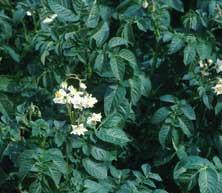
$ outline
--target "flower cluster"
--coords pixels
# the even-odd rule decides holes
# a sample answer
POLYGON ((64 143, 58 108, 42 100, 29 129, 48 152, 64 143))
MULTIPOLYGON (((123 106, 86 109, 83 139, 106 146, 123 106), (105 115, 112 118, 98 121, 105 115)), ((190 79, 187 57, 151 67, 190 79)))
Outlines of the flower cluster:
POLYGON ((55 98, 52 100, 56 103, 61 104, 72 104, 74 109, 79 109, 81 110, 87 108, 92 108, 97 103, 97 99, 90 94, 89 94, 84 90, 87 88, 85 84, 81 82, 79 83, 80 90, 78 90, 72 86, 67 86, 69 85, 65 82, 64 81, 61 85, 61 87, 55 94, 55 98))
POLYGON ((212 59, 209 59, 205 60, 201 60, 199 61, 200 71, 202 76, 209 76, 210 75, 209 70, 210 66, 213 64, 213 60, 212 59))
POLYGON ((66 104, 67 108, 69 108, 69 113, 72 131, 71 130, 71 134, 78 135, 83 135, 88 131, 86 127, 87 126, 92 127, 96 126, 97 123, 101 122, 102 117, 100 113, 90 113, 85 111, 90 108, 93 108, 97 101, 98 100, 86 91, 87 87, 82 81, 78 79, 80 81, 79 84, 79 89, 75 88, 71 85, 69 86, 67 82, 62 82, 60 86, 60 88, 55 94, 53 101, 58 104, 66 104), (72 114, 78 115, 73 118, 72 114))
POLYGON ((216 85, 216 86, 213 87, 214 90, 217 95, 221 95, 222 93, 222 79, 220 78, 219 77, 216 85))
POLYGON ((211 59, 207 59, 207 61, 200 60, 199 62, 200 68, 207 68, 211 65, 213 64, 213 60, 211 59))

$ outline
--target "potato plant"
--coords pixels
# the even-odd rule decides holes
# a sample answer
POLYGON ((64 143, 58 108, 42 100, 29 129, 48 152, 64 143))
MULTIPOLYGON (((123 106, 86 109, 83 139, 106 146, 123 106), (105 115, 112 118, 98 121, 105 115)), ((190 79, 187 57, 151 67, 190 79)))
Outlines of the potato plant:
POLYGON ((222 24, 222 0, 48 0, 0 0, 0 193, 150 193, 222 193, 222 54, 221 50, 222 42, 221 36, 222 24))

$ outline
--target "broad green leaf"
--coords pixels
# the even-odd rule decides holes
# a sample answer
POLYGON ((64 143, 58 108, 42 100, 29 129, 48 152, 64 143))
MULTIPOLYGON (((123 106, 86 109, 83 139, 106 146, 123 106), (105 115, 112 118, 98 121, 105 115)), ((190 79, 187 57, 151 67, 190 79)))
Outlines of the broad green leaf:
POLYGON ((120 50, 120 51, 118 56, 129 63, 132 68, 135 69, 137 65, 137 63, 136 58, 134 53, 128 49, 124 49, 120 50))
POLYGON ((100 183, 90 180, 85 180, 84 185, 84 187, 87 189, 83 192, 86 193, 108 193, 112 191, 112 185, 110 183, 103 181, 103 182, 101 181, 100 183))
POLYGON ((108 151, 103 149, 99 147, 93 146, 91 149, 91 154, 93 157, 95 159, 99 161, 112 161, 116 159, 116 152, 114 151, 108 151))
POLYGON ((222 175, 220 174, 218 174, 218 180, 217 189, 216 193, 221 193, 222 191, 222 175))
POLYGON ((123 124, 123 120, 124 122, 123 118, 120 113, 119 113, 115 111, 107 115, 105 119, 104 118, 102 122, 99 126, 99 128, 120 128, 123 124))
POLYGON ((141 75, 137 76, 135 76, 132 78, 128 80, 130 88, 130 91, 131 101, 133 105, 136 105, 138 101, 141 97, 142 96, 148 96, 151 90, 151 83, 149 78, 144 76, 142 73, 141 75))
POLYGON ((0 113, 1 113, 6 116, 8 116, 12 113, 13 113, 14 108, 14 104, 13 103, 7 96, 7 95, 0 93, 0 113))
POLYGON ((29 192, 32 193, 42 193, 44 191, 42 186, 41 181, 39 181, 38 179, 34 181, 34 183, 33 181, 29 187, 29 192))
POLYGON ((48 164, 47 167, 48 168, 44 170, 44 173, 50 177, 51 177, 51 178, 57 187, 59 187, 59 185, 61 180, 62 174, 59 170, 55 164, 48 164))
POLYGON ((122 62, 118 61, 118 58, 114 57, 116 56, 111 56, 110 60, 110 64, 113 74, 118 80, 122 80, 124 76, 125 70, 125 64, 122 62))
POLYGON ((106 22, 102 23, 102 24, 98 26, 98 30, 96 32, 92 37, 96 42, 97 46, 99 47, 105 42, 109 35, 109 26, 107 22, 106 22))
POLYGON ((219 103, 218 101, 215 107, 215 114, 217 115, 221 112, 222 108, 222 102, 219 101, 219 103))
POLYGON ((34 166, 36 162, 33 158, 36 153, 34 150, 26 150, 19 155, 17 163, 19 167, 19 172, 18 174, 20 178, 21 176, 21 180, 22 179, 27 176, 27 174, 31 171, 34 166))
POLYGON ((0 92, 15 93, 20 92, 21 89, 20 88, 18 80, 14 77, 12 76, 0 75, 0 92))
POLYGON ((13 48, 9 46, 3 45, 3 48, 6 53, 10 55, 9 56, 16 62, 19 63, 21 59, 20 55, 16 53, 16 52, 13 48))
POLYGON ((183 3, 181 0, 164 0, 162 1, 170 7, 180 12, 184 12, 184 8, 183 3))
POLYGON ((170 113, 170 110, 166 107, 162 107, 156 111, 153 116, 151 121, 152 121, 153 124, 157 124, 160 123, 165 120, 170 113))
POLYGON ((100 11, 98 6, 95 0, 91 9, 88 17, 86 23, 87 27, 94 28, 98 25, 99 19, 99 11, 100 11))
POLYGON ((166 141, 170 131, 170 127, 165 125, 162 125, 164 126, 160 129, 159 134, 159 141, 163 148, 164 146, 165 148, 166 141))
POLYGON ((104 111, 106 115, 111 112, 118 107, 118 106, 123 100, 125 98, 126 92, 125 88, 118 85, 113 85, 109 87, 108 86, 106 93, 105 92, 104 103, 104 111))
POLYGON ((173 35, 173 37, 170 44, 169 45, 169 53, 172 54, 177 52, 183 48, 185 43, 184 42, 184 41, 181 36, 177 35, 173 35))
POLYGON ((59 171, 65 175, 68 174, 68 166, 63 157, 63 156, 62 152, 58 149, 53 148, 51 149, 50 149, 46 152, 48 156, 50 156, 53 163, 57 168, 59 171))
POLYGON ((139 78, 141 81, 141 87, 140 85, 141 89, 141 93, 143 96, 147 96, 149 95, 152 88, 151 82, 149 77, 148 77, 143 74, 142 74, 138 76, 140 77, 139 78))
POLYGON ((144 175, 147 177, 148 177, 151 171, 151 166, 148 164, 143 164, 141 167, 142 170, 144 175))
POLYGON ((184 58, 183 60, 185 65, 186 65, 190 64, 194 62, 196 58, 196 51, 194 46, 189 44, 185 47, 184 52, 184 58))
POLYGON ((185 116, 190 120, 196 120, 196 116, 195 112, 191 106, 189 105, 184 105, 186 106, 182 106, 181 109, 185 116))
POLYGON ((141 86, 142 84, 141 80, 137 77, 134 77, 134 79, 129 79, 130 91, 131 101, 133 105, 136 105, 142 94, 141 86))
POLYGON ((202 41, 198 41, 196 47, 197 52, 201 60, 207 59, 210 58, 210 57, 212 53, 212 46, 209 42, 201 40, 202 41))
POLYGON ((177 99, 175 96, 167 94, 168 95, 164 95, 160 97, 160 100, 164 102, 175 103, 177 99))
POLYGON ((187 126, 185 121, 181 118, 178 118, 179 122, 179 125, 182 131, 187 137, 191 137, 192 135, 189 129, 189 126, 187 126))
POLYGON ((107 177, 107 168, 104 164, 95 162, 89 159, 84 159, 83 162, 82 160, 83 166, 88 173, 92 176, 98 179, 106 179, 107 177))
POLYGON ((200 190, 201 193, 215 193, 217 191, 217 187, 219 178, 218 174, 215 169, 209 168, 204 168, 203 170, 202 168, 199 174, 198 182, 200 190))
POLYGON ((57 1, 53 0, 48 0, 49 7, 50 7, 55 14, 57 14, 60 19, 64 21, 71 22, 75 22, 79 20, 79 16, 75 15, 74 12, 60 4, 57 1))
POLYGON ((132 24, 128 23, 124 25, 122 33, 122 37, 127 40, 130 44, 134 45, 135 41, 135 38, 133 30, 132 24))
POLYGON ((212 99, 213 101, 212 97, 206 94, 205 93, 202 97, 203 102, 207 108, 211 110, 213 108, 212 103, 212 99))
POLYGON ((127 46, 128 44, 127 40, 123 39, 125 38, 119 37, 114 37, 110 39, 108 44, 109 48, 112 48, 124 45, 127 46))
POLYGON ((126 144, 131 141, 130 140, 126 134, 122 129, 116 128, 108 128, 110 129, 101 128, 96 134, 96 135, 100 140, 117 145, 122 146, 126 145, 126 144))

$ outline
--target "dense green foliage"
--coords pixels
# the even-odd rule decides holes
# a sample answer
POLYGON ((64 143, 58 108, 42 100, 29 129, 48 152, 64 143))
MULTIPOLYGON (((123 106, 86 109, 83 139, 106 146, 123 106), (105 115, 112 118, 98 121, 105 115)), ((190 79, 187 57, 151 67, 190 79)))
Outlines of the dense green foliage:
POLYGON ((221 48, 222 41, 220 33, 222 26, 222 0, 89 0, 0 0, 0 193, 148 193, 222 193, 222 97, 222 60, 221 48), (87 91, 97 98, 98 102, 92 110, 102 114, 102 122, 95 127, 90 127, 84 135, 71 134, 72 115, 79 116, 85 120, 89 113, 78 111, 76 115, 68 106, 53 103, 53 99, 61 84, 65 80, 71 85, 76 86, 79 79, 87 85, 87 91))

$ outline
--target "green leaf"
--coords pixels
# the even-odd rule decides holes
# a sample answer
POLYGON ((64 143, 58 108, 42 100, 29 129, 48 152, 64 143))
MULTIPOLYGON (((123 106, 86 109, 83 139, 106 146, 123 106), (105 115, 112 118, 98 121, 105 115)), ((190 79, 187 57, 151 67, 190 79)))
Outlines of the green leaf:
POLYGON ((125 64, 122 62, 118 61, 116 57, 115 56, 111 56, 110 63, 111 68, 114 76, 119 80, 122 80, 124 76, 125 70, 125 64))
POLYGON ((186 106, 182 106, 181 109, 185 116, 190 120, 196 120, 196 115, 193 109, 190 105, 184 105, 186 106))
POLYGON ((47 167, 47 169, 43 172, 50 177, 51 177, 51 178, 57 187, 59 187, 60 182, 62 175, 62 173, 60 172, 55 164, 48 164, 47 167))
POLYGON ((108 151, 103 149, 99 147, 93 146, 91 150, 91 154, 93 157, 95 159, 99 161, 112 161, 116 159, 116 152, 114 151, 108 151))
POLYGON ((200 190, 201 193, 215 193, 217 189, 218 181, 219 179, 218 174, 215 169, 209 168, 204 168, 203 170, 202 168, 199 174, 198 182, 200 190))
POLYGON ((133 52, 128 49, 124 49, 120 50, 120 51, 118 56, 129 63, 132 68, 135 69, 137 65, 136 57, 135 56, 133 52))
POLYGON ((170 113, 170 110, 166 107, 162 107, 156 111, 153 116, 151 121, 152 121, 153 124, 157 124, 160 123, 165 120, 170 113))
POLYGON ((170 7, 180 12, 184 12, 184 8, 183 3, 181 0, 164 0, 164 3, 168 5, 170 7))
POLYGON ((215 114, 217 115, 221 112, 222 108, 222 102, 219 101, 219 103, 218 101, 215 107, 215 114))
POLYGON ((87 189, 83 192, 86 193, 108 193, 112 191, 112 189, 113 189, 111 184, 104 181, 102 181, 99 183, 96 182, 91 180, 85 180, 84 185, 84 187, 87 189))
POLYGON ((201 60, 207 59, 210 58, 210 57, 212 53, 212 45, 208 42, 201 40, 202 41, 198 41, 196 47, 197 52, 201 60))
POLYGON ((70 9, 68 9, 54 0, 48 0, 49 7, 50 7, 55 14, 57 14, 60 19, 64 21, 71 22, 75 22, 79 20, 79 16, 75 15, 70 9))
POLYGON ((191 137, 192 135, 189 129, 189 126, 187 126, 185 121, 181 118, 178 118, 179 122, 179 125, 182 131, 187 137, 191 137))
POLYGON ((160 129, 159 134, 159 141, 163 148, 164 146, 165 148, 166 141, 170 131, 170 127, 165 125, 162 125, 164 126, 160 129))
POLYGON ((175 103, 176 103, 177 98, 175 96, 171 95, 164 95, 160 97, 160 100, 164 102, 175 103))
POLYGON ((144 76, 142 73, 141 75, 137 76, 135 76, 132 78, 128 80, 130 88, 130 91, 131 101, 133 105, 136 105, 138 101, 141 97, 142 95, 144 96, 148 96, 151 90, 151 83, 149 78, 144 76))
POLYGON ((131 101, 133 105, 136 105, 142 94, 141 88, 141 84, 142 84, 140 79, 137 77, 132 78, 134 79, 129 79, 130 91, 131 101))
POLYGON ((222 175, 220 174, 218 174, 218 180, 217 189, 216 193, 221 193, 222 191, 222 175))
POLYGON ((125 88, 118 85, 111 85, 107 90, 105 94, 104 101, 104 111, 106 115, 108 114, 118 107, 118 106, 123 100, 125 98, 126 92, 125 88))
POLYGON ((132 25, 131 23, 126 23, 123 28, 122 35, 123 38, 127 40, 130 44, 134 45, 135 41, 135 38, 132 25))
POLYGON ((150 78, 144 75, 144 74, 140 74, 142 75, 139 75, 139 78, 141 82, 141 87, 140 85, 141 89, 141 94, 144 96, 148 96, 150 94, 152 87, 151 83, 150 78))
POLYGON ((194 62, 196 58, 196 51, 194 46, 189 44, 189 45, 186 46, 184 50, 184 58, 183 60, 185 65, 186 65, 190 64, 194 62))
POLYGON ((114 37, 110 39, 108 44, 109 48, 112 48, 124 45, 127 46, 128 44, 127 40, 123 39, 125 38, 119 37, 114 37))
POLYGON ((19 63, 21 59, 19 54, 17 54, 15 50, 12 48, 8 46, 4 45, 3 44, 3 48, 6 53, 10 55, 10 56, 15 62, 19 63))
POLYGON ((141 167, 142 170, 144 175, 147 177, 148 177, 151 172, 151 166, 148 164, 143 164, 141 167))
POLYGON ((98 24, 99 20, 99 10, 100 12, 98 5, 97 6, 96 2, 95 0, 91 9, 88 17, 86 23, 87 27, 91 28, 95 28, 98 24))
POLYGON ((99 27, 98 25, 98 30, 96 32, 92 37, 96 42, 97 46, 99 47, 105 42, 109 35, 109 26, 107 22, 102 23, 99 27))
POLYGON ((8 116, 12 113, 13 113, 14 108, 14 104, 13 103, 7 96, 7 95, 0 93, 0 113, 1 113, 6 116, 8 116))
POLYGON ((82 160, 83 166, 88 173, 92 176, 98 179, 106 179, 107 177, 107 168, 104 164, 95 162, 89 159, 84 159, 83 162, 82 160))
POLYGON ((99 126, 99 128, 120 128, 122 126, 123 122, 123 118, 120 113, 119 113, 115 111, 107 115, 105 119, 104 118, 102 122, 99 126))
POLYGON ((32 193, 42 193, 44 191, 42 186, 41 181, 39 181, 38 179, 34 181, 34 183, 33 181, 29 187, 29 192, 32 193))
POLYGON ((110 129, 101 128, 96 134, 96 135, 100 140, 113 144, 121 146, 127 145, 126 144, 131 141, 130 140, 126 134, 122 129, 116 128, 108 128, 110 129))
POLYGON ((184 41, 181 36, 177 35, 174 35, 172 39, 170 44, 169 45, 169 53, 172 54, 177 52, 183 48, 184 46, 184 41))

